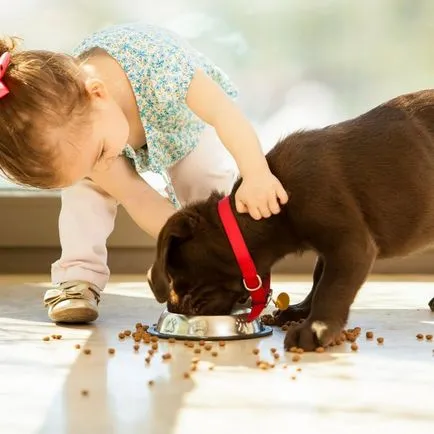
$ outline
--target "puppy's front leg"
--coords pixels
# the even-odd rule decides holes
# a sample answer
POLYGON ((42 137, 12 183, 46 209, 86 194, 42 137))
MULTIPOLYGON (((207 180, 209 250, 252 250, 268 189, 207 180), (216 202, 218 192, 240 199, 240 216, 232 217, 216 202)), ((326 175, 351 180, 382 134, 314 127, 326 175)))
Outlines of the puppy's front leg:
POLYGON ((302 324, 291 326, 287 333, 285 340, 285 348, 300 347, 309 352, 319 346, 327 346, 333 341, 338 338, 347 321, 350 308, 359 289, 366 279, 370 271, 376 256, 376 248, 371 238, 366 235, 365 239, 344 240, 334 251, 324 254, 324 270, 313 296, 310 315, 302 324))
POLYGON ((315 292, 317 286, 323 273, 324 265, 324 261, 321 256, 318 256, 315 266, 313 276, 313 282, 311 290, 304 300, 297 304, 291 305, 285 310, 281 311, 278 310, 273 313, 275 326, 276 325, 280 326, 288 322, 294 321, 296 322, 309 316, 311 310, 311 306, 312 302, 315 292))

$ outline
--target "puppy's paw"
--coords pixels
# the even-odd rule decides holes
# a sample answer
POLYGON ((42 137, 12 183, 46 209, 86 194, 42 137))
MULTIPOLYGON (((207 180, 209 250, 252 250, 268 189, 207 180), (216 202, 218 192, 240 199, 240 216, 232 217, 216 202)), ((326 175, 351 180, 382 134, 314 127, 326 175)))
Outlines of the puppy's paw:
POLYGON ((318 346, 326 347, 339 338, 342 328, 342 327, 339 323, 332 321, 317 321, 308 319, 301 324, 291 326, 287 332, 284 343, 285 350, 288 350, 293 347, 301 348, 306 351, 314 351, 318 346))
POLYGON ((281 311, 277 310, 273 312, 273 316, 275 325, 281 326, 289 322, 297 322, 303 320, 307 318, 310 312, 310 308, 305 306, 301 304, 298 304, 290 306, 285 310, 281 311))

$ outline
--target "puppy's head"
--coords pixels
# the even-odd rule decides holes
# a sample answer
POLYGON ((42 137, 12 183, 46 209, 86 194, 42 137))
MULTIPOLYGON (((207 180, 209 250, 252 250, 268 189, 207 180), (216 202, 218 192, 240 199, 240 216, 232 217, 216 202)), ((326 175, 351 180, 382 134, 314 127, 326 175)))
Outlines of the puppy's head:
POLYGON ((217 203, 222 196, 214 192, 209 199, 186 207, 174 214, 167 222, 158 236, 156 259, 148 274, 148 281, 157 300, 161 303, 167 302, 169 311, 189 315, 228 315, 236 303, 246 297, 246 291, 243 286, 241 277, 232 251, 217 213, 217 203))

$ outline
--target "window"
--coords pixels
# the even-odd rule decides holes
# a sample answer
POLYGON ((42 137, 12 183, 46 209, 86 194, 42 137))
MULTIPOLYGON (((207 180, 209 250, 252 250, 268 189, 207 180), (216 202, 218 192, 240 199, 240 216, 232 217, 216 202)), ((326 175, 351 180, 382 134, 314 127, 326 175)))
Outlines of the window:
MULTIPOLYGON (((395 0, 352 2, 341 0, 272 0, 230 1, 176 0, 161 2, 150 0, 123 2, 112 0, 93 2, 58 0, 33 0, 24 2, 9 2, 3 8, 9 12, 0 16, 0 27, 4 33, 22 35, 26 47, 68 51, 87 34, 110 24, 133 21, 140 17, 145 21, 168 27, 182 35, 227 71, 240 88, 240 103, 256 127, 265 149, 271 148, 282 135, 300 128, 321 126, 355 116, 396 95, 432 86, 434 71, 430 53, 434 32, 432 21, 434 3, 429 0, 414 2, 395 0)), ((59 255, 57 220, 60 205, 58 192, 42 192, 18 188, 3 180, 1 184, 0 243, 1 271, 49 272, 49 263, 59 255)), ((145 258, 152 258, 153 241, 140 232, 121 209, 115 231, 109 241, 113 271, 143 270, 145 258)))

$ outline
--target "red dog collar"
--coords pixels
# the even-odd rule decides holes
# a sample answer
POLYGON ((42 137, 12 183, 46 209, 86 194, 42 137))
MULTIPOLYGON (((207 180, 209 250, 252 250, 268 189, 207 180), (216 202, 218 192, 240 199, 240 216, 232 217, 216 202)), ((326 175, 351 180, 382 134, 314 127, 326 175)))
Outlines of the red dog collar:
POLYGON ((263 281, 257 273, 256 268, 244 240, 231 208, 229 196, 219 200, 218 206, 218 210, 220 218, 242 274, 244 287, 250 292, 252 303, 252 309, 246 321, 251 322, 259 316, 268 303, 271 295, 270 281, 270 277, 269 273, 263 281))

